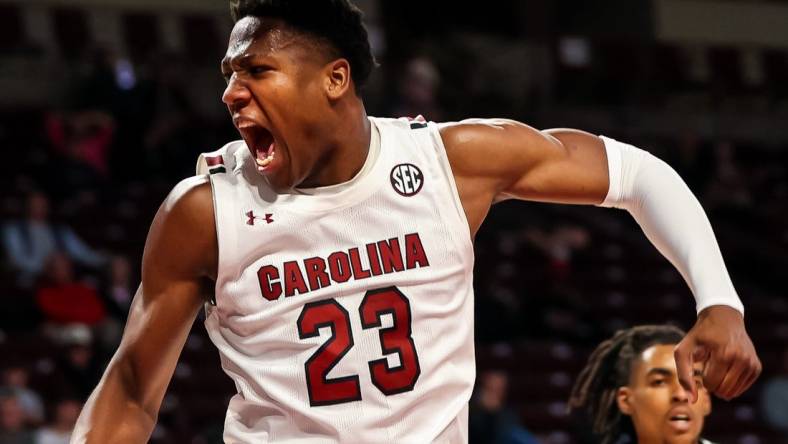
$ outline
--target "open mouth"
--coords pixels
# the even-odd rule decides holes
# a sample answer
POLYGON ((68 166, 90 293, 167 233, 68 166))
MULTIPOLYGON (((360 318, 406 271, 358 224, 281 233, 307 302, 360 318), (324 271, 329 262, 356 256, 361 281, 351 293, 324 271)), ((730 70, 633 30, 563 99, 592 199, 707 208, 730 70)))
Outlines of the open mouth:
POLYGON ((685 414, 676 414, 669 417, 669 423, 673 430, 677 433, 684 433, 688 432, 691 428, 691 424, 692 420, 689 415, 685 414))
POLYGON ((275 140, 271 132, 267 129, 255 123, 249 122, 243 122, 238 125, 238 129, 251 152, 254 156, 258 171, 263 172, 270 166, 274 159, 276 148, 275 140))

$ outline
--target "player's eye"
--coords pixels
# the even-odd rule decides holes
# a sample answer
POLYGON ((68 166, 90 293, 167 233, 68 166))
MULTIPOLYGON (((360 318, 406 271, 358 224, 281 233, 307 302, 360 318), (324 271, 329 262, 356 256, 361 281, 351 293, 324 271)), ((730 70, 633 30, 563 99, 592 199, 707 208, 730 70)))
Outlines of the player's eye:
POLYGON ((650 384, 650 385, 654 387, 663 386, 665 383, 665 379, 659 378, 657 379, 653 379, 650 384))
POLYGON ((269 66, 263 65, 256 65, 249 68, 249 72, 253 75, 258 75, 263 73, 271 69, 269 66))

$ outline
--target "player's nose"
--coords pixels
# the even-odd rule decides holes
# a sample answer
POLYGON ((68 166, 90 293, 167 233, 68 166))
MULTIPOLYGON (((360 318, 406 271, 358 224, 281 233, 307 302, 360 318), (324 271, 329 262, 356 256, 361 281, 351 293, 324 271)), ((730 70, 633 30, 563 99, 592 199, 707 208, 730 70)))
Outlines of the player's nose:
POLYGON ((242 107, 251 100, 251 93, 247 86, 243 82, 239 80, 236 74, 233 74, 228 82, 226 87, 222 95, 222 102, 226 104, 232 111, 242 107))
POLYGON ((685 403, 689 402, 690 396, 690 392, 684 389, 684 387, 676 380, 672 386, 672 391, 671 396, 673 402, 685 403))

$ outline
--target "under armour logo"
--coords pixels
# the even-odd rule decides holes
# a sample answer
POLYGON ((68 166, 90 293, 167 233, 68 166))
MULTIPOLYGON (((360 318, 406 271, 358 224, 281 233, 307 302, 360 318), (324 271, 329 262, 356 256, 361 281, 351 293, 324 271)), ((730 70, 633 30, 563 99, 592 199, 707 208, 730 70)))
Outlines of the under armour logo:
POLYGON ((266 213, 264 217, 254 215, 253 211, 249 210, 246 214, 248 218, 247 223, 247 225, 254 225, 255 221, 255 220, 259 220, 267 222, 267 225, 275 221, 272 218, 273 214, 269 213, 266 213))

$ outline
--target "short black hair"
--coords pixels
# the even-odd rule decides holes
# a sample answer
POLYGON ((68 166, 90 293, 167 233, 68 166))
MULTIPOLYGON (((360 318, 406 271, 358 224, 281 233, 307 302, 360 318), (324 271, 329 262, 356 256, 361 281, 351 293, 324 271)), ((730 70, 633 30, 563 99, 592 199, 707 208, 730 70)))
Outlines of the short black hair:
POLYGON ((371 50, 367 30, 362 21, 363 13, 348 0, 230 0, 231 15, 234 22, 248 16, 276 18, 280 19, 297 30, 326 41, 331 44, 339 56, 348 60, 351 68, 351 76, 358 88, 362 87, 368 79, 373 69, 377 65, 371 50))
POLYGON ((617 331, 613 337, 603 342, 595 349, 574 385, 569 400, 569 409, 585 409, 593 424, 593 431, 601 440, 602 444, 612 444, 625 434, 634 439, 634 430, 631 420, 619 411, 616 399, 618 388, 628 384, 633 365, 642 352, 655 345, 667 345, 678 344, 686 334, 680 329, 669 325, 645 325, 617 331))

